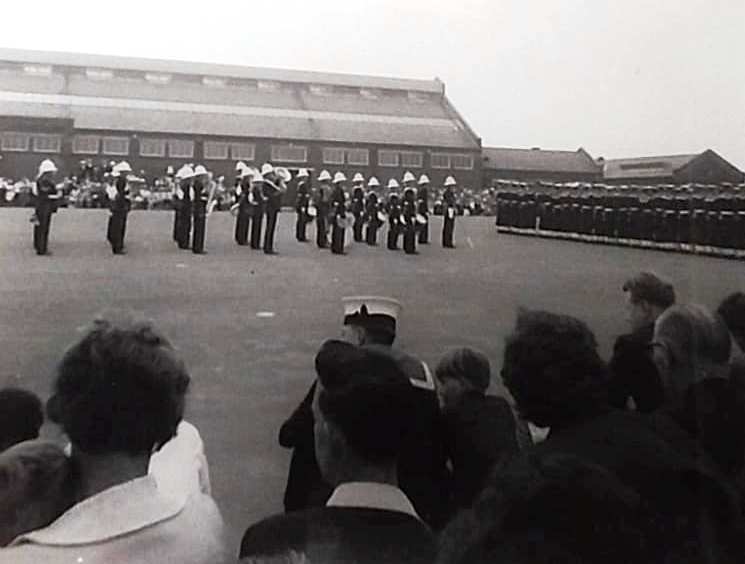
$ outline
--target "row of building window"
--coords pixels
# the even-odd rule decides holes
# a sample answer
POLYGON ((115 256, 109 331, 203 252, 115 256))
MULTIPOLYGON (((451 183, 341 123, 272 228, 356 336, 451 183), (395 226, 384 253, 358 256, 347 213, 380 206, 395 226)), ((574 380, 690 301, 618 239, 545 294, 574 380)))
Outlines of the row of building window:
MULTIPOLYGON (((9 152, 20 151, 29 151, 33 145, 33 152, 48 153, 61 153, 61 135, 5 132, 0 135, 0 150, 9 152)), ((118 156, 130 155, 130 142, 129 137, 89 135, 74 135, 72 149, 74 154, 87 155, 100 154, 118 156)), ((182 159, 194 158, 195 142, 191 140, 152 138, 139 138, 139 155, 145 157, 168 157, 182 159)), ((204 141, 204 158, 208 160, 234 160, 253 161, 255 157, 255 144, 239 142, 204 141)), ((324 164, 337 165, 368 166, 370 161, 369 149, 328 147, 323 149, 322 159, 324 164)), ((388 167, 419 168, 424 167, 424 153, 417 151, 403 151, 378 149, 378 166, 388 167)), ((466 154, 432 152, 430 156, 432 169, 452 169, 469 170, 473 168, 473 156, 466 154)), ((308 159, 308 148, 300 145, 271 145, 271 160, 284 163, 306 163, 308 159)))

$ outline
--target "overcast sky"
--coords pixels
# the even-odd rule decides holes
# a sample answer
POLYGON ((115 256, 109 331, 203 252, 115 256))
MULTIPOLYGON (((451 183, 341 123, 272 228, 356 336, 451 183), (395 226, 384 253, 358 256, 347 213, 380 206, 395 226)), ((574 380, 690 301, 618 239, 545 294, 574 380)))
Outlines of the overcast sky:
POLYGON ((745 0, 407 0, 242 0, 92 2, 85 0, 44 2, 13 1, 11 11, 3 10, 2 45, 8 47, 84 52, 420 78, 442 78, 449 98, 487 145, 565 149, 585 148, 594 156, 616 157, 697 152, 710 147, 745 170, 745 0))

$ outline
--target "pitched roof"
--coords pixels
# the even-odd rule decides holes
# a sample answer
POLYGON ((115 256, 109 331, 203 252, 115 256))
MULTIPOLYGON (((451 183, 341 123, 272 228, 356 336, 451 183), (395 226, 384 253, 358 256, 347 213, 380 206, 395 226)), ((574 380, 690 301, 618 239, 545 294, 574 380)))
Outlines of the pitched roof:
POLYGON ((604 177, 608 179, 624 179, 666 177, 672 176, 674 172, 688 164, 701 154, 694 154, 642 157, 632 158, 606 159, 603 164, 604 177))
POLYGON ((575 151, 483 147, 483 168, 488 169, 518 171, 551 172, 584 173, 600 172, 600 168, 588 153, 581 148, 575 151))
POLYGON ((0 48, 0 61, 17 62, 31 64, 52 65, 123 70, 192 75, 202 75, 218 77, 328 85, 418 91, 444 94, 444 85, 437 79, 427 80, 296 70, 195 62, 73 53, 0 48))

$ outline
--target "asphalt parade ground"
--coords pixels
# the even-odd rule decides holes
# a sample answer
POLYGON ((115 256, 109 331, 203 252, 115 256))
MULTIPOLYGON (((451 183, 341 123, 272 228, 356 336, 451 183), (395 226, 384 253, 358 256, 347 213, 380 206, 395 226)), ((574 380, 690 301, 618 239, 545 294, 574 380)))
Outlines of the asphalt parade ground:
MULTIPOLYGON (((615 335, 626 331, 621 284, 635 270, 651 268, 674 281, 680 301, 694 301, 713 308, 726 293, 745 289, 745 266, 739 261, 495 233, 494 217, 457 218, 455 250, 442 249, 439 243, 441 218, 432 218, 430 245, 420 247, 418 256, 385 250, 384 228, 378 235, 383 244, 377 248, 351 243, 351 230, 347 230, 347 256, 338 256, 294 240, 294 213, 280 213, 275 257, 234 244, 234 220, 228 213, 215 213, 208 219, 206 256, 177 249, 171 238, 174 216, 166 211, 135 211, 130 214, 126 239, 129 255, 115 257, 106 241, 107 210, 62 209, 53 217, 50 240, 51 257, 34 255, 29 209, 0 208, 0 331, 3 353, 0 365, 0 385, 19 385, 33 390, 47 399, 56 361, 96 313, 122 309, 144 314, 166 333, 185 358, 193 379, 186 415, 202 432, 210 465, 213 492, 229 528, 231 545, 237 547, 245 526, 280 509, 290 454, 276 443, 279 426, 305 394, 313 379, 313 355, 324 339, 340 335, 341 296, 360 294, 390 295, 404 302, 398 344, 433 365, 449 346, 469 346, 481 349, 491 358, 494 390, 500 392, 499 371, 504 337, 510 332, 518 305, 559 311, 580 317, 594 329, 606 359, 615 335)), ((309 239, 314 239, 315 227, 308 226, 309 239)))

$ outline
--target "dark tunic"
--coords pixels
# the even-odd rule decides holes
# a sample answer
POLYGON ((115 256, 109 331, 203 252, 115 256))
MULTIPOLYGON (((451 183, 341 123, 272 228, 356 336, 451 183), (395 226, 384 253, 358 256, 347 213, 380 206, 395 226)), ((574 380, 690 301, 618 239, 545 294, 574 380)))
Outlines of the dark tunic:
POLYGON ((483 487, 485 481, 492 467, 501 459, 517 452, 516 427, 511 408, 504 398, 485 395, 476 391, 466 393, 458 404, 443 414, 443 429, 448 457, 452 465, 453 477, 453 503, 456 508, 469 507, 483 487))
POLYGON ((429 564, 434 561, 436 550, 435 538, 429 529, 415 517, 401 512, 376 509, 349 507, 325 507, 271 517, 255 524, 246 531, 241 542, 240 558, 285 557, 292 551, 304 558, 303 562, 330 564, 429 564))
POLYGON ((629 396, 633 399, 638 411, 648 413, 656 409, 662 404, 664 397, 664 392, 661 380, 649 350, 649 344, 653 338, 654 324, 649 324, 629 334, 619 336, 615 343, 613 355, 609 364, 610 372, 610 378, 608 387, 610 405, 625 410, 629 396))

